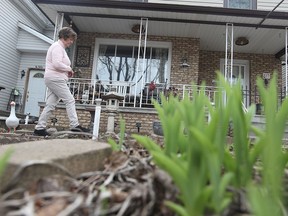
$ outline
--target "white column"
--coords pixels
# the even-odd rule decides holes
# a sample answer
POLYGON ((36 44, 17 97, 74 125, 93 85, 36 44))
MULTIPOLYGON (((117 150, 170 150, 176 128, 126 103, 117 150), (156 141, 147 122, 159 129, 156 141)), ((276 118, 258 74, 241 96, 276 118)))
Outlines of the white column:
POLYGON ((142 105, 142 95, 143 83, 145 79, 144 75, 146 68, 145 70, 146 62, 146 48, 147 42, 148 22, 148 18, 141 18, 141 20, 139 32, 138 51, 138 54, 136 64, 136 70, 134 96, 134 108, 136 105, 136 97, 138 90, 138 82, 142 81, 141 82, 140 89, 140 108, 142 105), (139 62, 140 64, 140 56, 142 56, 141 59, 142 59, 141 64, 142 62, 142 69, 140 74, 139 73, 140 71, 139 66, 140 68, 139 62), (143 34, 142 30, 144 29, 144 38, 143 40, 142 34, 143 34), (141 76, 139 78, 138 75, 140 75, 141 76))
POLYGON ((59 30, 63 27, 64 17, 64 13, 57 13, 55 25, 54 34, 54 41, 57 41, 58 40, 58 36, 59 30))
POLYGON ((93 126, 93 134, 92 138, 93 140, 97 140, 99 135, 100 118, 101 112, 101 105, 102 99, 98 98, 96 99, 95 100, 96 104, 95 109, 94 121, 93 126))
POLYGON ((225 80, 230 79, 230 84, 232 84, 233 66, 233 61, 234 43, 234 35, 233 24, 231 23, 227 23, 226 26, 226 37, 225 54, 225 65, 224 72, 225 80))

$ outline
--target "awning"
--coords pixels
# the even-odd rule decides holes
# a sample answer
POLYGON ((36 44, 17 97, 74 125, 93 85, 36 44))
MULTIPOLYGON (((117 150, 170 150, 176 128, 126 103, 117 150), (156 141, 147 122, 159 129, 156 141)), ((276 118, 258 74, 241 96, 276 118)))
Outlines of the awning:
POLYGON ((45 14, 54 24, 56 21, 57 13, 64 13, 67 26, 71 23, 77 32, 90 32, 120 34, 133 34, 131 30, 132 26, 140 22, 140 18, 148 18, 148 35, 161 36, 184 37, 200 38, 200 49, 212 51, 225 51, 225 29, 226 23, 233 23, 234 27, 234 39, 241 37, 245 37, 249 40, 249 44, 245 46, 234 46, 234 52, 246 53, 273 54, 278 58, 284 55, 285 39, 285 29, 288 25, 288 13, 284 12, 271 12, 267 18, 269 11, 250 10, 195 6, 137 2, 124 1, 96 0, 32 0, 45 14))

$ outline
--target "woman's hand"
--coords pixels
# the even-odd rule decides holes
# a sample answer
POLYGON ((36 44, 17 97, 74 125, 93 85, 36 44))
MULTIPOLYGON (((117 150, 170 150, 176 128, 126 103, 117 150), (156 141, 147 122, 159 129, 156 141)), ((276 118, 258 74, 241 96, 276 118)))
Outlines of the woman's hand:
POLYGON ((74 74, 74 70, 73 72, 72 70, 68 72, 68 76, 69 78, 73 77, 74 74))

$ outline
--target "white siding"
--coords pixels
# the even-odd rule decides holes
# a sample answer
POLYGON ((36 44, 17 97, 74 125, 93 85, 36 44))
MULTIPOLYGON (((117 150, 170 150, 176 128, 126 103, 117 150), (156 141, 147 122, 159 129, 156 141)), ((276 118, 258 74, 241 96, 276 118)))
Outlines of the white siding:
MULTIPOLYGON (((258 1, 257 9, 260 10, 269 10, 269 11, 273 10, 275 6, 277 6, 280 2, 280 0, 260 0, 262 1, 258 1)), ((281 12, 288 12, 288 1, 286 0, 276 9, 276 11, 281 12)))
MULTIPOLYGON (((173 4, 187 5, 202 6, 221 7, 225 6, 224 5, 224 0, 178 0, 148 0, 149 3, 154 3, 173 4)), ((257 10, 265 10, 270 11, 282 0, 258 0, 257 3, 257 10)), ((288 12, 288 1, 286 0, 278 7, 276 11, 283 12, 288 12)))
POLYGON ((32 52, 46 53, 48 49, 51 44, 49 44, 46 42, 33 35, 32 35, 24 30, 22 30, 20 29, 19 33, 18 40, 16 48, 22 52, 29 52, 34 51, 32 52))
POLYGON ((53 39, 54 37, 54 29, 48 29, 50 30, 46 30, 42 33, 48 37, 53 39))
POLYGON ((21 70, 20 66, 21 53, 16 48, 19 33, 19 29, 17 25, 19 21, 36 30, 41 32, 41 29, 36 22, 34 22, 28 14, 24 12, 22 12, 18 6, 14 5, 13 1, 7 0, 1 0, 0 3, 1 12, 0 15, 0 52, 0 85, 7 89, 0 91, 0 109, 5 110, 7 105, 12 88, 17 87, 17 78, 21 70))

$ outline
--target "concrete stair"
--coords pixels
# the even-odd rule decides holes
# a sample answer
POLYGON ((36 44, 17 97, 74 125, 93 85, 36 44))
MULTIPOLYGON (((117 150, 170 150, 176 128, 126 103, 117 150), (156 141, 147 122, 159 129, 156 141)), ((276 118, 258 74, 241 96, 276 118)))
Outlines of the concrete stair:
MULTIPOLYGON (((260 129, 265 129, 265 125, 266 123, 264 115, 255 115, 252 120, 252 124, 256 127, 260 129)), ((287 126, 286 127, 283 139, 284 143, 288 144, 288 123, 286 123, 287 126)), ((250 138, 255 138, 255 134, 251 133, 250 136, 250 138)))
POLYGON ((9 148, 13 151, 3 175, 0 176, 0 190, 3 192, 20 187, 28 189, 40 179, 46 176, 51 176, 56 174, 66 176, 73 176, 78 175, 84 172, 91 172, 103 169, 105 159, 110 155, 112 151, 110 145, 108 144, 91 140, 73 139, 43 139, 31 142, 22 142, 17 144, 1 145, 0 148, 0 158, 9 148))

